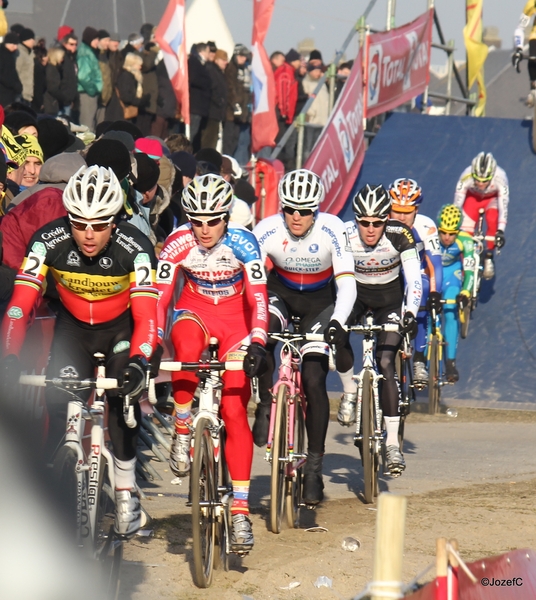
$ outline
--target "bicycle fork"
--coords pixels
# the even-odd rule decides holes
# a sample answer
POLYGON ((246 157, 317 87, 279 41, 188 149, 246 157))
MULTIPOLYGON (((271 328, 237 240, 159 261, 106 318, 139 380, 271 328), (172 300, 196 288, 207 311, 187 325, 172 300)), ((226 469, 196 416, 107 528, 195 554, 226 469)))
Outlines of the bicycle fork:
POLYGON ((357 446, 359 442, 363 443, 362 424, 363 384, 363 380, 365 372, 370 372, 372 381, 372 393, 374 405, 374 435, 373 440, 375 453, 379 450, 378 443, 383 442, 382 429, 382 413, 379 398, 379 381, 384 377, 372 369, 364 369, 353 378, 357 381, 358 387, 357 394, 356 417, 356 432, 354 438, 354 444, 357 446))

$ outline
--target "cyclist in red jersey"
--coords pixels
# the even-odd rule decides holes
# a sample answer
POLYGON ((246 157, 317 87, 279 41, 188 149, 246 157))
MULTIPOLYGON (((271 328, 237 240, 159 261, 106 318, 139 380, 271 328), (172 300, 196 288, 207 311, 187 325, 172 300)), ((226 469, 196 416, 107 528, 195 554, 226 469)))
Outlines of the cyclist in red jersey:
MULTIPOLYGON (((14 292, 2 324, 2 348, 4 357, 0 365, 0 371, 4 385, 6 380, 16 383, 20 374, 19 357, 32 309, 42 290, 49 269, 55 280, 61 304, 57 317, 47 373, 48 377, 91 378, 95 372, 94 352, 105 353, 107 375, 123 382, 121 392, 112 390, 107 393, 109 411, 108 428, 114 451, 116 515, 115 530, 119 536, 129 538, 138 530, 142 522, 141 506, 135 483, 136 449, 141 413, 137 403, 134 410, 138 426, 132 429, 126 425, 123 415, 123 395, 129 394, 136 400, 145 388, 146 373, 156 340, 156 315, 157 293, 155 282, 156 259, 150 240, 132 225, 118 219, 123 206, 123 193, 119 182, 111 168, 82 166, 70 179, 63 194, 63 202, 68 215, 54 220, 41 228, 34 234, 15 282, 14 292)), ((49 389, 45 394, 49 418, 49 428, 45 451, 46 458, 52 458, 65 433, 66 409, 70 396, 59 390, 49 389)))
MULTIPOLYGON (((244 359, 244 371, 228 371, 223 375, 224 385, 222 393, 221 414, 226 426, 227 440, 225 450, 233 487, 231 548, 235 551, 250 551, 254 542, 249 515, 248 499, 253 449, 253 441, 246 409, 252 391, 246 377, 254 377, 264 371, 268 318, 266 276, 257 240, 250 231, 229 221, 233 192, 231 185, 218 175, 209 174, 194 178, 182 193, 182 206, 190 222, 175 230, 167 239, 159 257, 157 280, 160 297, 158 305, 158 332, 160 343, 164 336, 168 306, 172 298, 178 273, 183 274, 184 286, 174 309, 171 335, 176 361, 197 361, 208 344, 211 336, 218 337, 220 359, 244 359)), ((177 476, 186 476, 190 467, 190 409, 198 378, 194 373, 176 372, 172 377, 176 414, 175 432, 170 458, 170 468, 177 476)))

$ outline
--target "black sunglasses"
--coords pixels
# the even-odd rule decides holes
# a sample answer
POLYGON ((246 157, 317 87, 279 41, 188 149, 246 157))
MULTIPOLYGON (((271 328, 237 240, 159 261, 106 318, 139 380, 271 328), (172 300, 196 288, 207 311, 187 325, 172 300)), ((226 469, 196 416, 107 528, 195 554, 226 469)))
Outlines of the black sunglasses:
POLYGON ((371 225, 375 228, 379 228, 383 226, 385 223, 385 221, 370 221, 361 219, 357 219, 358 223, 365 228, 369 228, 371 225))
POLYGON ((286 207, 283 207, 283 212, 287 214, 292 216, 297 211, 299 215, 303 217, 312 215, 313 214, 313 210, 309 209, 296 209, 288 206, 284 206, 286 207))

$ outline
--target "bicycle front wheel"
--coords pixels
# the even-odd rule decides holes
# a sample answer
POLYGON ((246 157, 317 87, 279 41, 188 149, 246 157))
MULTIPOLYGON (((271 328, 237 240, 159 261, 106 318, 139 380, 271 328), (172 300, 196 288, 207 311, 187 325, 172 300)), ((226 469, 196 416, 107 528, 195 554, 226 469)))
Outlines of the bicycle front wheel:
POLYGON ((193 556, 194 562, 194 583, 201 588, 206 588, 210 586, 212 580, 214 561, 216 524, 215 507, 217 499, 213 445, 210 429, 210 420, 201 418, 196 425, 194 436, 194 455, 190 473, 192 516, 193 556))
POLYGON ((273 442, 271 450, 271 487, 270 510, 270 528, 273 533, 280 533, 283 514, 285 506, 285 482, 286 464, 285 459, 287 455, 288 438, 287 431, 287 405, 288 387, 284 384, 279 387, 276 402, 276 412, 273 442))
POLYGON ((462 314, 463 312, 463 322, 461 323, 460 332, 461 338, 464 339, 466 338, 468 334, 470 321, 471 317, 471 307, 472 306, 468 305, 463 308, 462 314))
POLYGON ((378 474, 378 458, 375 452, 375 443, 373 439, 375 431, 374 422, 374 411, 373 404, 374 400, 372 388, 371 374, 367 371, 363 378, 362 405, 362 433, 363 437, 362 448, 362 455, 364 483, 364 495, 365 503, 369 504, 374 502, 374 498, 378 492, 378 482, 377 478, 378 474))
POLYGON ((61 447, 55 457, 53 467, 53 481, 60 500, 62 518, 73 538, 77 537, 79 544, 87 544, 90 538, 89 517, 87 509, 83 510, 78 505, 79 499, 77 491, 78 485, 76 470, 76 466, 78 459, 77 452, 71 447, 66 445, 61 447))
POLYGON ((439 356, 439 342, 438 338, 435 334, 431 340, 429 367, 429 382, 428 386, 429 396, 429 415, 435 415, 439 409, 440 385, 439 356))
POLYGON ((303 465, 299 467, 296 466, 297 462, 303 459, 298 457, 305 455, 305 423, 304 408, 303 403, 306 401, 302 397, 296 402, 295 413, 295 424, 289 423, 289 427, 294 426, 294 453, 298 458, 294 460, 294 477, 287 477, 286 488, 286 520, 288 528, 294 528, 299 526, 299 511, 302 500, 302 491, 303 465))

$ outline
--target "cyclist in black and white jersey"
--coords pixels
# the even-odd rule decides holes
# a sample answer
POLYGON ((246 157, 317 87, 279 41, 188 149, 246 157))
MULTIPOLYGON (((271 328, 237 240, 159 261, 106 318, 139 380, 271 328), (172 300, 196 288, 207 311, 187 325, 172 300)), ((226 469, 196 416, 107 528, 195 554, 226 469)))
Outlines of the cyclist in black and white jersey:
MULTIPOLYGON (((348 337, 343 328, 353 307, 356 296, 352 256, 344 242, 344 224, 338 217, 318 211, 325 194, 323 185, 319 177, 310 171, 303 169, 287 173, 278 185, 282 211, 261 221, 253 231, 258 240, 263 259, 269 258, 274 265, 268 277, 268 287, 270 318, 269 332, 278 332, 285 328, 291 317, 299 317, 301 333, 324 333, 324 339, 342 349, 348 337)), ((307 342, 301 346, 302 358, 302 382, 307 401, 306 425, 308 438, 308 456, 304 471, 303 497, 306 504, 317 505, 323 498, 322 466, 326 434, 329 421, 329 403, 326 386, 326 379, 329 368, 329 345, 324 342, 307 342)), ((268 342, 267 348, 268 371, 258 379, 261 402, 257 409, 253 434, 256 445, 265 445, 267 440, 271 397, 272 378, 275 367, 274 352, 275 344, 268 342)))
MULTIPOLYGON (((376 324, 401 323, 401 333, 415 337, 417 330, 416 316, 420 305, 422 290, 420 263, 415 240, 410 228, 400 222, 388 219, 391 209, 391 198, 383 186, 371 186, 366 184, 353 199, 355 221, 346 222, 346 236, 353 255, 357 285, 357 297, 349 323, 357 323, 369 308, 373 311, 376 324), (404 294, 404 278, 407 288, 404 294), (405 308, 402 316, 403 304, 405 308)), ((387 434, 387 467, 392 475, 399 475, 405 468, 405 462, 398 444, 399 410, 399 390, 395 370, 395 357, 402 340, 401 334, 397 332, 380 332, 376 347, 376 360, 380 372, 384 377, 380 393, 381 406, 387 434)), ((357 386, 353 378, 354 355, 348 340, 344 348, 337 352, 337 368, 341 377, 344 392, 338 415, 339 423, 348 426, 356 421, 357 386)))

